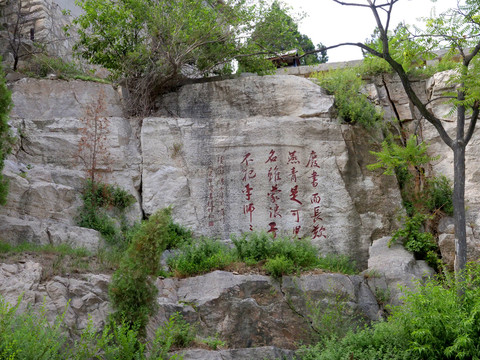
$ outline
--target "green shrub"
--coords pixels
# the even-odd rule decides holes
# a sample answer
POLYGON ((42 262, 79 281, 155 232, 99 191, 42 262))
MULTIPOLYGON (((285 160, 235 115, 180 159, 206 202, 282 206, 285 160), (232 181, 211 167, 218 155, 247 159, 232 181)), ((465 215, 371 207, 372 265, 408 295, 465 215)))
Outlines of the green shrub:
POLYGON ((406 294, 403 300, 404 304, 392 309, 392 315, 385 321, 375 323, 371 327, 355 332, 348 333, 343 339, 335 338, 326 339, 313 347, 303 349, 302 359, 320 360, 353 359, 471 359, 477 358, 480 347, 480 284, 480 264, 469 264, 464 275, 465 281, 458 282, 450 277, 443 281, 431 279, 422 284, 417 285, 413 290, 404 289, 406 294), (459 295, 459 286, 464 292, 463 296, 459 295))
POLYGON ((345 255, 333 254, 328 254, 318 259, 317 267, 326 270, 334 272, 352 275, 354 274, 358 274, 358 270, 356 266, 356 262, 345 255))
POLYGON ((179 276, 189 276, 201 274, 216 270, 224 269, 235 261, 235 253, 225 245, 212 239, 203 238, 193 244, 187 243, 179 248, 179 252, 167 260, 167 263, 173 272, 179 276))
POLYGON ((287 275, 293 273, 295 270, 295 265, 293 260, 287 258, 283 255, 278 255, 274 258, 268 259, 267 260, 264 266, 268 274, 275 278, 279 278, 283 275, 287 275))
POLYGON ((270 259, 274 259, 279 256, 289 260, 294 264, 296 270, 306 269, 314 267, 317 263, 318 259, 318 251, 308 240, 302 239, 290 239, 286 237, 274 239, 272 236, 264 232, 260 233, 250 233, 244 234, 240 237, 232 237, 238 259, 247 263, 253 264, 270 259))
POLYGON ((3 359, 11 359, 28 360, 32 359, 47 360, 64 359, 62 352, 67 340, 64 332, 61 327, 64 315, 57 317, 53 324, 48 323, 45 307, 39 313, 35 313, 31 310, 21 313, 17 312, 21 299, 20 297, 15 306, 11 306, 0 296, 0 353, 3 359))
POLYGON ((405 248, 415 254, 419 259, 426 259, 428 253, 437 250, 438 246, 432 234, 431 233, 422 231, 424 222, 430 217, 421 213, 417 213, 412 217, 405 217, 403 227, 398 230, 394 233, 390 242, 394 243, 398 240, 402 240, 405 248))
POLYGON ((113 316, 118 321, 124 320, 131 324, 137 324, 142 335, 149 317, 155 311, 157 290, 152 279, 157 275, 161 269, 160 260, 163 252, 172 241, 171 209, 167 208, 152 214, 149 219, 143 222, 132 236, 132 240, 121 262, 118 270, 114 274, 109 289, 109 295, 115 312, 113 316))
POLYGON ((185 321, 180 313, 177 312, 170 316, 169 320, 161 327, 157 329, 153 343, 152 352, 152 356, 162 359, 166 358, 167 352, 175 348, 184 348, 190 346, 195 339, 196 335, 194 328, 190 324, 185 321))
POLYGON ((339 116, 346 122, 359 124, 366 128, 372 128, 377 126, 381 123, 382 115, 377 111, 375 107, 368 99, 367 95, 362 92, 364 84, 359 74, 359 70, 355 68, 349 68, 345 69, 340 69, 322 73, 318 73, 313 76, 326 91, 335 96, 335 105, 338 111, 339 116))
POLYGON ((54 74, 60 78, 72 78, 79 75, 85 75, 74 62, 67 62, 62 59, 58 57, 52 57, 44 54, 40 54, 36 55, 20 70, 30 76, 35 77, 40 77, 42 78, 47 76, 50 74, 54 74))
POLYGON ((426 199, 426 206, 432 213, 438 210, 442 211, 449 216, 453 216, 453 191, 451 183, 449 179, 444 176, 434 177, 427 180, 426 199))
POLYGON ((77 225, 83 227, 90 228, 99 231, 108 244, 113 245, 117 245, 124 248, 128 239, 126 232, 127 230, 124 210, 136 201, 133 195, 122 189, 117 186, 87 180, 82 194, 83 206, 81 207, 77 216, 77 225), (107 213, 108 209, 116 209, 116 216, 114 217, 107 213), (121 227, 117 224, 120 223, 121 227))

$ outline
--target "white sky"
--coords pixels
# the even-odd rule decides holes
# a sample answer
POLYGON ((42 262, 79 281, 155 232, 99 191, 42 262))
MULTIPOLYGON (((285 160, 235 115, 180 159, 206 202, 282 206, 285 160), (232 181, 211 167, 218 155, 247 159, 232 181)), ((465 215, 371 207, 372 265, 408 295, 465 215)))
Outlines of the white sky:
MULTIPOLYGON (((315 45, 321 42, 327 46, 345 42, 364 42, 372 34, 375 27, 374 19, 369 9, 349 6, 342 6, 331 0, 283 0, 296 11, 304 11, 307 15, 298 27, 300 32, 309 36, 315 45)), ((391 28, 395 27, 399 22, 404 21, 408 24, 414 24, 418 18, 430 16, 432 9, 436 15, 451 7, 456 7, 457 0, 438 0, 434 3, 430 0, 401 0, 393 7, 391 28)), ((329 62, 352 60, 363 58, 360 49, 353 46, 346 46, 328 51, 329 62)), ((366 3, 366 0, 346 0, 352 2, 366 3)))

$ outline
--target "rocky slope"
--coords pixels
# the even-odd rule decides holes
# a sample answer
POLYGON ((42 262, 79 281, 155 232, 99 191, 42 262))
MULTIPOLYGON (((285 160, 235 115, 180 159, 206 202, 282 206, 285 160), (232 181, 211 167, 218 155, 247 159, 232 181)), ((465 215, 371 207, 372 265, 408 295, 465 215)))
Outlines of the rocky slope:
MULTIPOLYGON (((364 276, 346 276, 335 274, 311 274, 276 282, 265 276, 217 272, 189 279, 158 279, 160 309, 149 325, 150 336, 173 312, 180 311, 188 321, 199 326, 201 337, 218 335, 232 347, 245 350, 215 352, 192 350, 187 352, 186 359, 233 359, 289 357, 293 353, 286 351, 313 333, 308 303, 321 304, 340 302, 359 319, 374 320, 382 314, 376 296, 380 289, 391 288, 394 301, 398 300, 397 284, 408 284, 432 271, 422 262, 417 260, 399 245, 389 248, 387 236, 398 226, 397 215, 402 212, 400 195, 395 179, 365 170, 373 160, 370 150, 378 150, 379 134, 370 134, 357 127, 340 124, 336 118, 332 98, 308 80, 291 76, 241 78, 186 86, 158 100, 159 112, 143 120, 124 116, 119 93, 109 85, 88 82, 23 79, 10 84, 15 105, 10 122, 19 139, 3 170, 12 183, 7 205, 0 209, 1 239, 11 243, 68 244, 95 249, 102 244, 97 231, 77 227, 75 219, 81 204, 81 193, 90 165, 86 160, 86 144, 92 123, 103 124, 106 133, 98 140, 106 150, 98 155, 97 174, 103 181, 120 185, 138 199, 127 214, 131 222, 166 206, 172 206, 174 220, 193 229, 198 234, 227 238, 233 233, 254 230, 270 231, 278 235, 309 235, 323 253, 333 252, 349 255, 365 271, 364 276)), ((25 303, 38 307, 45 299, 50 316, 62 311, 69 300, 66 322, 73 329, 80 330, 85 327, 88 312, 92 314, 96 325, 101 327, 109 310, 106 288, 109 280, 108 275, 59 276, 42 281, 40 264, 26 260, 22 263, 0 265, 0 294, 13 303, 23 291, 25 303)), ((373 82, 368 89, 372 99, 389 114, 414 125, 419 121, 394 78, 384 77, 373 82)), ((476 255, 477 202, 474 187, 476 137, 469 152, 467 195, 471 200, 469 209, 471 254, 476 255)), ((441 155, 441 160, 432 166, 432 171, 448 171, 451 160, 440 140, 420 121, 426 138, 432 139, 432 151, 441 155)), ((415 87, 427 98, 445 89, 445 81, 439 76, 428 82, 418 82, 415 87)), ((447 259, 451 247, 452 227, 447 219, 441 222, 442 251, 447 259)))

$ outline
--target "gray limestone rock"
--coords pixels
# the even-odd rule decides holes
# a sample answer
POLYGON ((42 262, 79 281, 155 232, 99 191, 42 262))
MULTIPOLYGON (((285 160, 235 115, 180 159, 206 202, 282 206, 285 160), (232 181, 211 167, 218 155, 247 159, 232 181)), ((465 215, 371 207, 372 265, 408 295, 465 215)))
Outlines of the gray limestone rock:
POLYGON ((368 150, 374 149, 369 141, 369 135, 362 129, 340 124, 332 118, 333 100, 316 85, 308 80, 291 76, 249 77, 202 84, 186 85, 179 90, 160 99, 162 117, 145 118, 143 122, 141 137, 143 159, 142 190, 144 211, 148 214, 166 206, 172 206, 174 219, 202 234, 227 239, 230 235, 253 230, 271 232, 280 235, 310 236, 315 244, 325 253, 333 252, 346 254, 355 259, 361 268, 366 268, 369 244, 374 240, 391 232, 396 226, 396 213, 401 207, 399 192, 395 182, 379 174, 366 170, 366 165, 374 161, 368 150))
MULTIPOLYGON (((375 297, 362 277, 330 274, 305 275, 298 277, 283 277, 281 282, 273 281, 270 277, 261 275, 239 275, 223 271, 215 271, 208 274, 185 279, 157 279, 159 312, 150 321, 148 331, 151 337, 157 327, 162 325, 173 313, 180 312, 188 322, 198 325, 200 337, 217 336, 228 343, 228 347, 241 348, 267 346, 293 349, 299 341, 306 343, 312 340, 313 331, 310 324, 314 321, 317 308, 324 312, 328 306, 335 307, 340 302, 345 310, 344 317, 351 316, 361 323, 379 319, 380 309, 375 297)), ((318 322, 313 326, 322 326, 318 322)))

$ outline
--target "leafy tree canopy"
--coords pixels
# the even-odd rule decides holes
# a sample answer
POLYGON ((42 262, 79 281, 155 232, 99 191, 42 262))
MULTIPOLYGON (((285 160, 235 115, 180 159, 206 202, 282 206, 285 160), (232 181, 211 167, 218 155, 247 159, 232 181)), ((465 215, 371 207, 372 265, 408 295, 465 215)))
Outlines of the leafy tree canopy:
MULTIPOLYGON (((270 7, 266 11, 262 19, 256 23, 252 36, 248 41, 260 49, 271 55, 279 55, 291 50, 296 49, 299 55, 303 55, 308 52, 315 50, 315 46, 312 41, 307 35, 301 34, 298 30, 298 22, 301 18, 295 19, 292 17, 290 8, 286 7, 277 1, 274 1, 270 7)), ((325 50, 320 52, 309 54, 301 58, 302 65, 309 65, 327 62, 328 58, 325 50)), ((247 69, 249 64, 247 59, 242 65, 246 65, 247 69)), ((323 44, 319 43, 318 48, 323 48, 323 44)))
MULTIPOLYGON (((273 52, 267 45, 281 46, 276 43, 271 43, 274 38, 284 43, 284 48, 301 43, 306 48, 312 48, 311 40, 299 34, 295 22, 277 2, 272 6, 253 0, 77 0, 77 4, 85 11, 74 22, 78 28, 79 38, 75 48, 78 54, 93 64, 100 65, 110 70, 114 78, 123 80, 123 84, 134 94, 130 108, 134 112, 142 112, 151 109, 155 96, 178 83, 182 75, 207 76, 232 72, 232 59, 243 60, 252 57, 252 62, 257 64, 260 69, 268 67, 267 55, 273 52)), ((320 61, 321 57, 310 55, 307 61, 320 61)))

